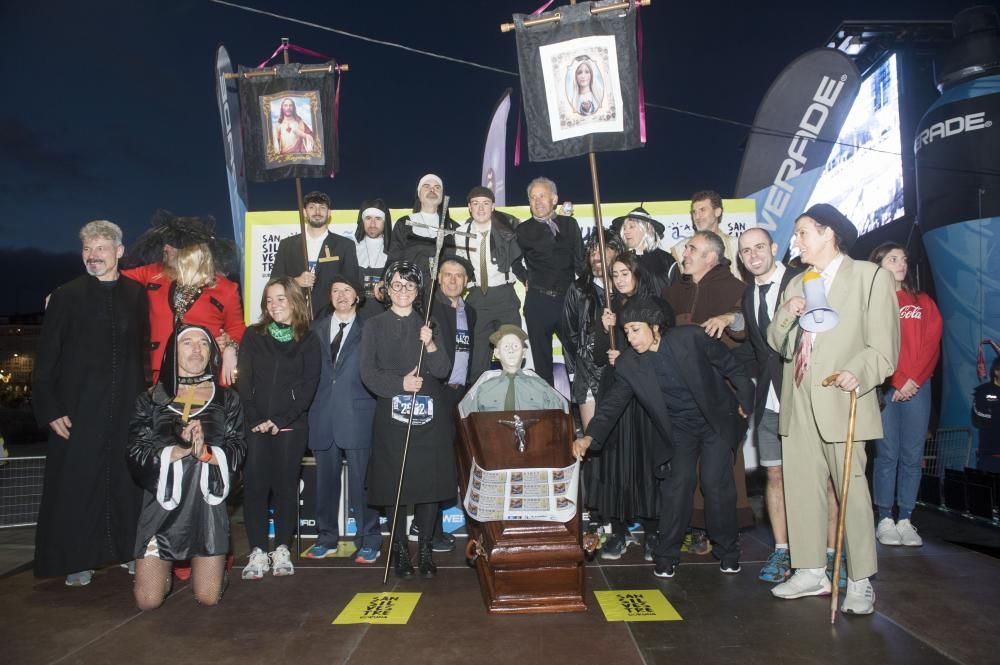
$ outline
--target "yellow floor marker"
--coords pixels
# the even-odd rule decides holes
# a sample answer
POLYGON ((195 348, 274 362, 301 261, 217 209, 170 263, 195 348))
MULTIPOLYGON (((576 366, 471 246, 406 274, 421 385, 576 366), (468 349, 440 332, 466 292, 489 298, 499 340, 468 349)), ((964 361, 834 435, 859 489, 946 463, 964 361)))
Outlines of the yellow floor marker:
POLYGON ((336 625, 365 623, 378 624, 406 624, 410 617, 421 595, 419 592, 382 592, 378 593, 357 593, 332 623, 336 625))
POLYGON ((623 621, 629 622, 640 621, 679 621, 684 620, 658 589, 649 589, 645 590, 627 590, 593 591, 608 622, 623 621))

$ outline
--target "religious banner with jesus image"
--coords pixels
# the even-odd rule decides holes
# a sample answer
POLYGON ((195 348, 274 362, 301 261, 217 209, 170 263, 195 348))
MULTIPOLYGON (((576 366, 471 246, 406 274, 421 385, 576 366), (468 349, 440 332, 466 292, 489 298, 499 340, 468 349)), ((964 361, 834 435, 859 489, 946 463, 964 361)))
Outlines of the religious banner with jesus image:
POLYGON ((636 10, 634 5, 622 10, 591 14, 591 7, 599 7, 605 3, 582 3, 558 8, 560 21, 525 27, 525 21, 551 16, 554 12, 538 16, 514 15, 524 111, 527 123, 528 150, 531 161, 551 161, 593 152, 626 150, 641 147, 639 95, 639 70, 636 39, 636 10))
MULTIPOLYGON (((332 177, 339 166, 336 123, 335 63, 330 62, 331 70, 301 72, 301 64, 278 65, 275 69, 276 76, 241 77, 240 82, 240 96, 244 137, 244 151, 246 174, 252 181, 263 182, 296 177, 332 177)), ((260 71, 241 67, 240 74, 260 71)), ((308 69, 316 69, 317 65, 309 65, 308 69)))

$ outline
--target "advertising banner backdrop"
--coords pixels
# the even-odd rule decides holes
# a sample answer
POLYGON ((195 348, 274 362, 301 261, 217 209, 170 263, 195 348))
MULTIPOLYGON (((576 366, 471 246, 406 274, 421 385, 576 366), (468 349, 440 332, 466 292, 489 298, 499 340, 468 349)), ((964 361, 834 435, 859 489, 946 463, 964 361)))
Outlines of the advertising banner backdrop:
POLYGON ((942 345, 943 390, 940 426, 946 428, 969 428, 972 393, 977 384, 976 355, 981 339, 1000 339, 1000 158, 1000 75, 976 79, 948 90, 926 113, 919 125, 913 143, 917 176, 919 220, 934 279, 936 300, 945 323, 942 345))
POLYGON ((506 130, 508 117, 511 105, 511 89, 507 88, 501 96, 492 115, 485 145, 481 181, 481 185, 490 189, 494 193, 496 205, 502 207, 506 205, 506 185, 505 178, 507 134, 506 130))
MULTIPOLYGON (((297 211, 265 211, 246 213, 243 293, 246 324, 256 321, 260 317, 259 305, 265 284, 269 278, 281 239, 299 233, 299 220, 297 211)), ((690 219, 690 201, 675 201, 646 202, 642 204, 652 217, 665 224, 666 230, 660 246, 667 251, 680 240, 691 236, 693 231, 690 219)), ((723 200, 724 211, 721 230, 735 237, 748 228, 756 225, 755 204, 752 199, 723 200)), ((330 210, 330 230, 354 242, 358 210, 330 210)), ((579 204, 573 211, 585 241, 594 231, 593 206, 579 204)), ((640 202, 602 203, 602 213, 605 221, 623 215, 638 206, 640 202)), ((531 215, 528 206, 508 206, 502 210, 520 219, 525 219, 531 215)), ((451 213, 454 219, 463 221, 468 218, 467 209, 455 207, 451 213)), ((390 209, 393 219, 412 213, 411 209, 390 209)), ((516 286, 523 303, 524 299, 523 287, 519 282, 516 286)))
POLYGON ((754 120, 754 129, 747 144, 735 190, 736 196, 756 199, 758 224, 769 231, 780 248, 788 247, 794 219, 805 210, 811 194, 824 168, 859 89, 860 77, 854 64, 846 54, 834 49, 820 48, 804 54, 787 66, 772 84, 761 103, 754 120))
POLYGON ((243 171, 243 152, 239 98, 236 80, 225 80, 225 74, 232 73, 233 69, 229 56, 224 46, 219 45, 216 58, 216 92, 221 122, 228 188, 232 215, 234 238, 239 251, 243 251, 244 219, 248 205, 246 181, 243 171))
MULTIPOLYGON (((254 182, 265 182, 297 177, 332 177, 339 167, 336 125, 335 75, 333 71, 301 72, 302 64, 276 65, 277 76, 239 78, 239 89, 245 140, 244 147, 246 174, 254 182)), ((258 71, 241 65, 240 73, 258 71)), ((335 67, 336 63, 331 61, 325 64, 335 67)))
POLYGON ((529 157, 531 161, 552 161, 594 152, 630 150, 642 146, 639 128, 638 66, 636 40, 636 8, 592 15, 590 1, 558 8, 559 21, 526 27, 524 23, 538 17, 520 14, 514 16, 523 104, 526 120, 529 157))

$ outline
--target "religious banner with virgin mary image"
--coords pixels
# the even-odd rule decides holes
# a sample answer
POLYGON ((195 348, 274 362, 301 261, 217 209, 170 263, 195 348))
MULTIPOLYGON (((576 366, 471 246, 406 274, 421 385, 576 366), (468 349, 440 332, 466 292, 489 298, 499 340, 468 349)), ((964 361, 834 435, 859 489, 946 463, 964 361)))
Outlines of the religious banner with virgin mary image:
POLYGON ((514 15, 523 101, 527 125, 528 148, 530 161, 550 161, 595 152, 628 150, 642 146, 639 123, 638 65, 636 39, 636 9, 633 3, 625 9, 592 14, 592 10, 610 2, 583 2, 537 16, 514 15), (527 22, 557 14, 560 21, 525 26, 527 22))
MULTIPOLYGON (((256 182, 272 181, 295 177, 332 177, 338 167, 335 92, 336 63, 330 62, 320 71, 300 71, 318 69, 323 66, 296 63, 276 66, 274 76, 240 76, 240 85, 246 176, 256 182)), ((262 70, 240 67, 240 74, 258 72, 262 70)))

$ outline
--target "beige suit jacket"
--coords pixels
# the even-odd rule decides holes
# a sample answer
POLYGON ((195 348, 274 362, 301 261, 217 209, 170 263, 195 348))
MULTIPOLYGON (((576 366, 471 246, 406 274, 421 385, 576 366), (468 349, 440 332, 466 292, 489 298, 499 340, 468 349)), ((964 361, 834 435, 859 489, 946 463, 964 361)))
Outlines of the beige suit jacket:
MULTIPOLYGON (((860 381, 855 434, 855 441, 879 440, 883 433, 875 388, 894 372, 900 349, 899 318, 894 279, 890 273, 867 261, 855 261, 845 256, 829 290, 828 303, 839 315, 839 324, 831 330, 816 334, 812 349, 809 372, 799 387, 795 385, 793 356, 799 336, 798 318, 780 306, 768 331, 768 343, 784 357, 779 433, 787 436, 792 418, 813 417, 824 442, 846 442, 849 408, 849 393, 833 387, 823 387, 821 381, 838 370, 850 371, 860 381)), ((802 275, 798 275, 789 282, 784 294, 784 300, 803 295, 802 275)))

